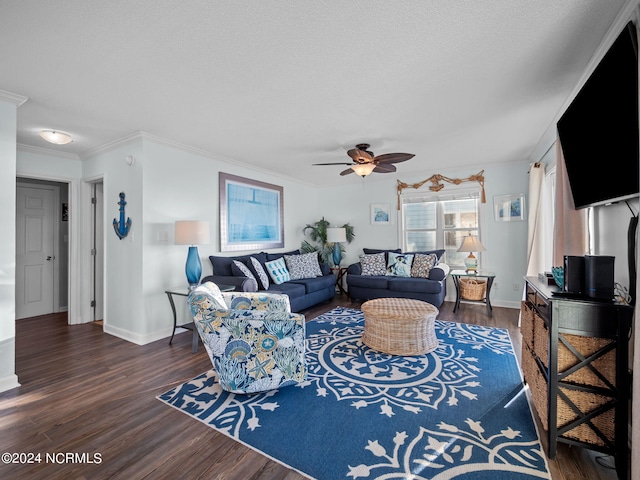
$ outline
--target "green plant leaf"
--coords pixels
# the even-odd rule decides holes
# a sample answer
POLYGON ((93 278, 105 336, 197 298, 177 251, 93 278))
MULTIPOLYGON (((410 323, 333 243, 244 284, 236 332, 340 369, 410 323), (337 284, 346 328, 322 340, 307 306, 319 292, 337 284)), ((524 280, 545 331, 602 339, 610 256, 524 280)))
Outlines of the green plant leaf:
MULTIPOLYGON (((303 229, 303 234, 308 235, 311 241, 316 243, 315 245, 305 239, 301 244, 301 253, 307 253, 317 251, 321 262, 331 264, 333 253, 333 243, 327 243, 327 230, 332 224, 323 217, 322 219, 314 223, 306 225, 303 229)), ((351 243, 355 237, 354 227, 347 223, 342 226, 345 230, 347 243, 351 243)), ((342 252, 346 252, 344 247, 341 243, 339 246, 342 252)))

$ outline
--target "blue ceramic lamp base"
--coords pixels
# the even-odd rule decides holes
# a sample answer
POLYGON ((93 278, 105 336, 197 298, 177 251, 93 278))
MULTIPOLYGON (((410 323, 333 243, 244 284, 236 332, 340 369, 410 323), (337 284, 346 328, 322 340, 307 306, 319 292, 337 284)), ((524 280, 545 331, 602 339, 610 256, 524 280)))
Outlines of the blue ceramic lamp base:
POLYGON ((201 277, 202 271, 202 267, 197 247, 195 246, 190 246, 188 252, 186 264, 185 269, 187 280, 189 284, 192 288, 198 285, 201 277))
POLYGON ((339 267, 341 262, 342 256, 342 252, 340 248, 340 246, 338 242, 336 242, 335 244, 334 242, 333 257, 334 266, 339 267))

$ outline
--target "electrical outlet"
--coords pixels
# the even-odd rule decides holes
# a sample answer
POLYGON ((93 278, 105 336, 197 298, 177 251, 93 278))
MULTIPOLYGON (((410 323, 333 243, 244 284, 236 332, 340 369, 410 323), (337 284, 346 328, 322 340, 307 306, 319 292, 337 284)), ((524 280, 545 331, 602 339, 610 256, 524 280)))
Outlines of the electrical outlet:
POLYGON ((494 281, 494 283, 492 285, 492 290, 494 290, 495 291, 499 289, 499 285, 498 283, 494 281))
POLYGON ((513 285, 513 290, 515 291, 519 291, 523 288, 522 287, 519 282, 514 282, 513 285))

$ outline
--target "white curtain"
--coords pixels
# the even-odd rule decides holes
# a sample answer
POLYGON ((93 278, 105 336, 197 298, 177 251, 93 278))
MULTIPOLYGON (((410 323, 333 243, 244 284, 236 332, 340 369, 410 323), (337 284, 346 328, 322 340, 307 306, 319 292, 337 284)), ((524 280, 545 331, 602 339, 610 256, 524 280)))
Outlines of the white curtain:
POLYGON ((584 256, 588 251, 588 238, 586 209, 576 210, 571 191, 560 141, 558 137, 556 144, 556 187, 554 213, 554 223, 553 266, 563 266, 565 255, 584 256))
MULTIPOLYGON (((632 404, 631 411, 636 410, 635 414, 636 418, 638 417, 637 410, 639 408, 638 399, 640 399, 640 338, 635 327, 635 322, 639 318, 640 310, 638 302, 638 297, 640 281, 639 272, 640 274, 640 246, 636 240, 636 303, 632 330, 633 334, 632 340, 633 342, 631 351, 633 352, 633 372, 632 399, 636 399, 632 404)), ((631 478, 640 479, 640 448, 632 448, 635 446, 640 446, 640 430, 633 420, 630 413, 630 421, 632 425, 631 434, 631 478)), ((636 19, 636 35, 640 37, 639 27, 637 18, 636 19)), ((640 16, 640 9, 636 8, 636 18, 640 16)))
POLYGON ((545 175, 545 164, 538 162, 531 166, 529 173, 529 190, 528 194, 529 200, 528 233, 528 239, 527 276, 535 276, 539 273, 549 270, 550 265, 545 265, 544 250, 544 242, 542 224, 542 199, 543 183, 545 175))

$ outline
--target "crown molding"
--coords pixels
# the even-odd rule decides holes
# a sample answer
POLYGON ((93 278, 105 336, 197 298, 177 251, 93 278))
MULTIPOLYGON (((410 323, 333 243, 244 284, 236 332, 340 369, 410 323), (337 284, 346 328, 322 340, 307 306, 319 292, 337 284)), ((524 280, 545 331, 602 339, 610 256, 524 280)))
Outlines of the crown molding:
POLYGON ((134 133, 107 143, 98 147, 88 150, 84 152, 80 156, 81 160, 86 160, 95 157, 99 155, 110 151, 135 141, 143 139, 143 132, 134 132, 134 133))
POLYGON ((63 158, 80 161, 81 159, 78 155, 66 152, 61 152, 56 150, 40 147, 23 144, 18 143, 16 146, 18 151, 26 152, 49 156, 53 156, 63 158))
MULTIPOLYGON (((307 183, 279 173, 243 162, 198 148, 142 131, 138 131, 124 137, 95 148, 84 153, 80 158, 84 160, 94 157, 135 141, 149 141, 161 145, 176 149, 187 153, 211 159, 223 163, 252 170, 252 171, 291 181, 297 183, 307 183)), ((313 184, 308 183, 311 187, 313 184)))
POLYGON ((19 107, 27 101, 28 97, 2 90, 0 90, 0 100, 3 100, 13 104, 19 107))
POLYGON ((261 173, 286 180, 291 182, 308 184, 310 186, 314 186, 310 183, 306 182, 302 182, 298 179, 266 169, 227 157, 184 144, 148 133, 144 132, 140 132, 143 139, 159 144, 177 149, 189 153, 207 158, 238 167, 249 169, 254 172, 261 173))

